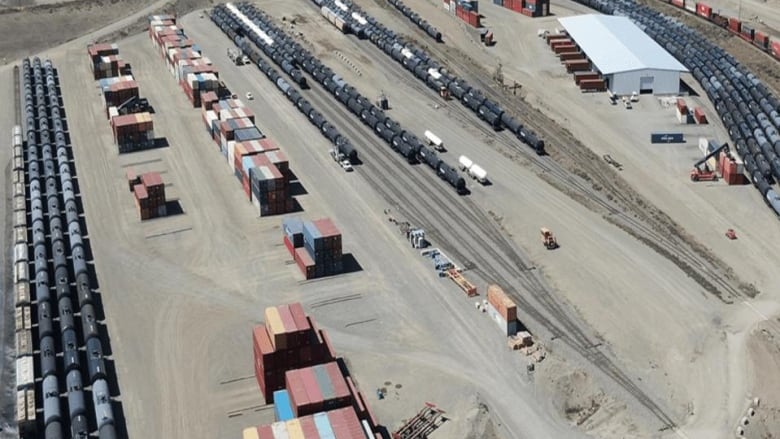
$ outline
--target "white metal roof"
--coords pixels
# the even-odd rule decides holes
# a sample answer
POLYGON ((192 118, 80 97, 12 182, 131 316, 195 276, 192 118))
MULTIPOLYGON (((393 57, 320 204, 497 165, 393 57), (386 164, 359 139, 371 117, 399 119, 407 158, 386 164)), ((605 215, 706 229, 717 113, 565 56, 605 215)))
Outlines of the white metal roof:
POLYGON ((578 16, 560 18, 559 21, 569 34, 603 74, 608 74, 646 69, 687 72, 688 70, 670 54, 640 29, 627 17, 600 15, 582 15, 578 16))

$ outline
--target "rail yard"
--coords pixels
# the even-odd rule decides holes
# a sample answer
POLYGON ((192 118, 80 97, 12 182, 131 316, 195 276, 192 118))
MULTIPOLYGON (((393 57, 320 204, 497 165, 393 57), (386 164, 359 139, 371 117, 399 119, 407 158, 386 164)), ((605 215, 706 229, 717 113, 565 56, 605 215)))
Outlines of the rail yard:
MULTIPOLYGON (((780 106, 777 77, 780 24, 771 2, 628 0, 258 0, 249 2, 118 3, 128 13, 47 43, 19 38, 0 67, 0 99, 9 104, 0 117, 4 172, 2 296, 0 437, 47 438, 213 437, 255 439, 294 438, 690 438, 773 437, 780 429, 779 276, 773 256, 780 239, 780 106)), ((79 12, 107 19, 100 4, 84 12, 78 2, 3 9, 0 19, 35 22, 48 7, 53 28, 69 24, 79 12)))

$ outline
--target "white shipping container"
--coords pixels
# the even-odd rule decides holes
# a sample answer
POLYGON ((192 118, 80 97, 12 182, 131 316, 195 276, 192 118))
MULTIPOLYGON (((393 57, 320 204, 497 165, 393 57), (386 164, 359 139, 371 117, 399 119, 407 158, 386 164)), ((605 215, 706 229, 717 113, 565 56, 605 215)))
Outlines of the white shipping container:
POLYGON ((289 439, 289 435, 286 426, 286 422, 274 422, 271 426, 273 433, 275 439, 289 439))
POLYGON ((229 141, 228 143, 227 141, 228 160, 228 164, 230 168, 232 173, 236 172, 235 171, 235 165, 234 161, 235 157, 235 148, 236 142, 234 141, 229 141))
POLYGON ((16 370, 17 390, 32 388, 34 385, 34 377, 33 356, 25 356, 16 360, 16 370))
MULTIPOLYGON (((206 113, 206 119, 207 131, 211 132, 213 121, 218 119, 217 115, 216 114, 213 110, 208 110, 206 113)), ((213 137, 213 132, 212 134, 212 139, 213 137)))
POLYGON ((685 5, 685 9, 691 12, 695 13, 696 11, 696 1, 694 0, 685 0, 684 5, 685 5))

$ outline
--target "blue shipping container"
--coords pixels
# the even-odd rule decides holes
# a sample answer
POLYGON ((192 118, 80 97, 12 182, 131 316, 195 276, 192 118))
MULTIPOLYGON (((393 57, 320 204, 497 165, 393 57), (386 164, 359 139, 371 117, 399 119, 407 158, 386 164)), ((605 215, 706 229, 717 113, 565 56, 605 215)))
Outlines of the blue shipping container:
POLYGON ((242 141, 257 140, 262 139, 265 137, 260 130, 255 127, 246 128, 238 129, 234 130, 234 140, 244 142, 242 141))
POLYGON ((296 217, 291 217, 283 220, 283 223, 282 223, 284 231, 288 238, 295 248, 302 247, 303 245, 303 222, 300 218, 296 217))
POLYGON ((683 133, 651 133, 651 143, 683 143, 685 142, 683 133))
POLYGON ((335 435, 333 431, 331 426, 330 421, 326 413, 318 413, 314 415, 314 420, 320 439, 335 439, 335 435))
POLYGON ((287 390, 274 391, 273 395, 275 419, 278 422, 282 422, 290 420, 296 416, 294 416, 290 400, 287 390))

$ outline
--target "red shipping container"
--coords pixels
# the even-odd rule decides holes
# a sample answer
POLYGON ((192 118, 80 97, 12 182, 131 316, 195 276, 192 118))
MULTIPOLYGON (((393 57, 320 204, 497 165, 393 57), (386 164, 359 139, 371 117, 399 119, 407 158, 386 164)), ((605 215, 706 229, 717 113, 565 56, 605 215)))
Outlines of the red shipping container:
POLYGON ((521 12, 523 7, 522 0, 514 0, 512 4, 512 8, 511 9, 516 12, 521 12))
POLYGON ((293 244, 289 241, 289 239, 286 234, 283 237, 284 244, 293 259, 294 259, 295 255, 293 244))
POLYGON ((684 0, 672 0, 671 3, 676 6, 682 8, 684 8, 684 0))
POLYGON ((708 122, 703 110, 699 107, 696 107, 693 114, 694 118, 698 124, 707 124, 708 122))
POLYGON ((479 14, 473 11, 469 11, 468 16, 468 23, 474 27, 481 27, 480 22, 480 18, 479 14))
POLYGON ((696 7, 697 14, 705 18, 709 19, 711 16, 712 12, 712 8, 709 6, 703 3, 698 3, 697 2, 696 7))
POLYGON ((259 439, 275 439, 275 436, 271 426, 269 425, 262 425, 257 428, 258 432, 259 439))
POLYGON ((780 59, 780 42, 772 41, 771 43, 770 50, 772 55, 779 59, 780 59))
POLYGON ((308 252, 305 248, 297 248, 295 260, 305 279, 310 279, 314 278, 315 268, 314 262, 308 252))
POLYGON ((318 381, 317 380, 313 370, 310 366, 303 369, 299 369, 299 379, 303 382, 308 398, 309 404, 303 407, 299 406, 297 411, 293 406, 293 411, 297 416, 309 415, 323 410, 324 397, 318 381))
POLYGON ((302 408, 308 407, 311 403, 309 399, 309 395, 306 388, 306 385, 300 377, 300 370, 296 369, 297 370, 290 370, 285 373, 285 385, 288 391, 290 397, 290 401, 293 412, 297 416, 299 410, 302 408))
POLYGON ((319 438, 318 430, 313 417, 311 416, 306 416, 299 419, 301 428, 304 438, 309 439, 315 439, 319 438))
POLYGON ((524 8, 521 11, 522 14, 529 17, 533 17, 534 15, 534 11, 529 10, 524 8))
POLYGON ((575 52, 571 53, 563 53, 559 54, 559 57, 561 61, 575 60, 585 60, 585 59, 584 55, 580 52, 575 52))
POLYGON ((683 98, 678 98, 676 101, 676 105, 681 114, 688 114, 688 108, 683 98))
POLYGON ((554 48, 554 53, 558 54, 565 53, 578 53, 578 49, 576 46, 572 45, 559 45, 554 48))
POLYGON ((738 33, 741 31, 741 22, 739 19, 735 18, 729 18, 728 21, 728 29, 731 31, 738 33))

